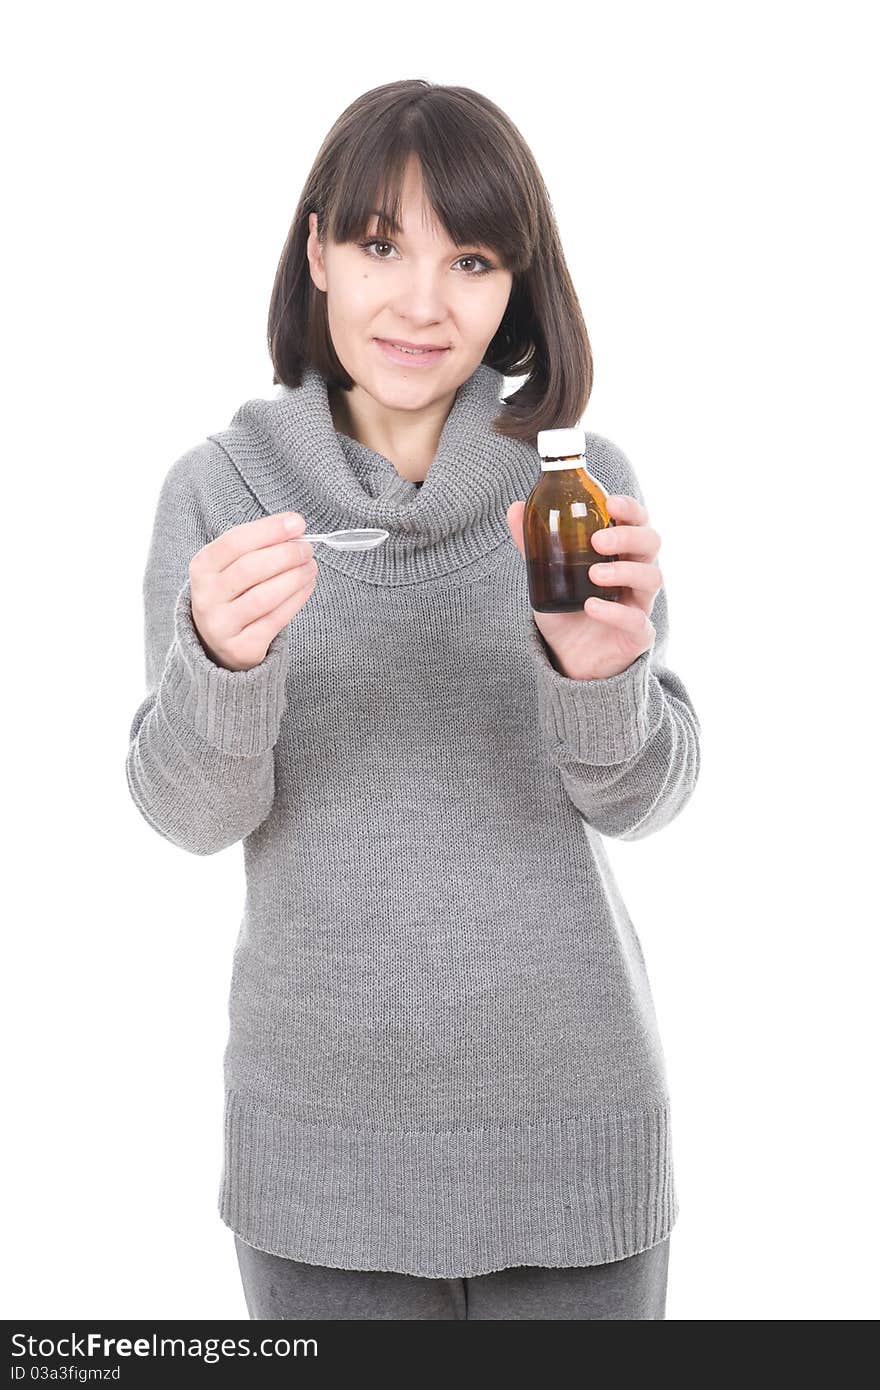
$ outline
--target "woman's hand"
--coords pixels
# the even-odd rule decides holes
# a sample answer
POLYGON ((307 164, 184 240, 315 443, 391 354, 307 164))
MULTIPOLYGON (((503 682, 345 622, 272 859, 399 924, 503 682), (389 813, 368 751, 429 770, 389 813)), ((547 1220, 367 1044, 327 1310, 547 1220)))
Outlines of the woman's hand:
MULTIPOLYGON (((572 679, 599 679, 617 675, 654 644, 656 632, 649 615, 664 578, 655 560, 661 545, 660 535, 648 524, 648 510, 630 495, 612 495, 606 499, 609 512, 617 524, 594 533, 593 546, 600 552, 619 555, 621 559, 610 563, 596 562, 589 567, 589 576, 594 584, 622 588, 619 601, 588 598, 582 612, 542 613, 532 610, 534 621, 551 650, 560 673, 572 679)), ((505 513, 512 537, 525 560, 522 532, 525 501, 514 501, 505 513)))
POLYGON ((310 542, 295 540, 307 530, 305 518, 297 512, 272 514, 253 521, 234 525, 200 550, 190 559, 189 572, 193 623, 206 654, 215 664, 236 672, 251 669, 265 658, 269 645, 280 630, 301 610, 315 589, 317 568, 310 542))

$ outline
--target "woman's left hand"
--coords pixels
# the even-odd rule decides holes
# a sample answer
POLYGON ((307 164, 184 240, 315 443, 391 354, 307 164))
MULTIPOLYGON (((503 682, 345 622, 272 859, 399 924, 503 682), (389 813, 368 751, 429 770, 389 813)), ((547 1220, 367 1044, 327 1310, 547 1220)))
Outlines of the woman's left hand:
MULTIPOLYGON (((552 652, 561 674, 574 679, 603 679, 620 673, 653 645, 657 633, 649 618, 657 593, 664 581, 655 560, 661 545, 660 535, 648 524, 648 510, 630 495, 612 495, 606 499, 608 511, 617 524, 594 533, 593 544, 599 552, 619 555, 619 560, 610 563, 596 562, 589 567, 589 576, 594 584, 621 588, 621 597, 616 601, 589 598, 581 611, 565 613, 542 613, 532 610, 534 621, 552 652)), ((512 538, 525 559, 522 531, 525 501, 514 501, 505 513, 512 538)))

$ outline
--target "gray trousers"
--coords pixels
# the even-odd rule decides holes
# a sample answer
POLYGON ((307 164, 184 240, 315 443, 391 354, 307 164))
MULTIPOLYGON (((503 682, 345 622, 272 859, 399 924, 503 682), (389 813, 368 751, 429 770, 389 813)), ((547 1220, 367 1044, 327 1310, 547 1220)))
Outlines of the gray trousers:
POLYGON ((477 1276, 457 1278, 426 1278, 398 1272, 347 1270, 309 1264, 271 1254, 248 1245, 235 1234, 234 1240, 250 1319, 311 1320, 355 1319, 414 1320, 458 1319, 505 1320, 517 1319, 636 1320, 664 1319, 670 1236, 644 1251, 611 1263, 569 1268, 517 1266, 477 1276))

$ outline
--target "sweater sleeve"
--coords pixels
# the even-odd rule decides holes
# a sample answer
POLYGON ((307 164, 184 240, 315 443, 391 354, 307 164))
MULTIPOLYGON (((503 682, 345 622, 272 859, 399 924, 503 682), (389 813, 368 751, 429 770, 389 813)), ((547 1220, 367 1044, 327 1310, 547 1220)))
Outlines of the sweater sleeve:
MULTIPOLYGON (((650 617, 656 633, 654 644, 617 675, 602 679, 570 679, 558 671, 550 658, 549 649, 529 610, 526 644, 536 670, 539 724, 553 763, 558 769, 567 795, 582 818, 599 833, 625 841, 641 839, 669 824, 681 812, 696 786, 700 767, 700 724, 688 691, 679 676, 664 663, 669 633, 666 585, 658 590, 650 617)), ((632 495, 645 505, 634 471, 619 450, 603 441, 613 457, 612 482, 607 492, 632 495)))
POLYGON ((209 659, 193 621, 188 565, 196 552, 228 527, 209 525, 204 498, 211 484, 201 482, 213 445, 201 444, 174 463, 161 488, 143 580, 146 693, 131 722, 125 772, 131 797, 149 826, 178 847, 197 855, 213 854, 248 836, 268 815, 274 800, 274 750, 286 701, 286 677, 289 660, 289 631, 286 625, 273 639, 262 662, 247 671, 230 671, 209 659))

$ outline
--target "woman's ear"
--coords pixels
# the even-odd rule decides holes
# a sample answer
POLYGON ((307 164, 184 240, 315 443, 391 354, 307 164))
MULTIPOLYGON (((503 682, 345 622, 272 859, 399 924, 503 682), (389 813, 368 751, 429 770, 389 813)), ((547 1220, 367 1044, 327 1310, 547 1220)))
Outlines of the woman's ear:
POLYGON ((327 286, 327 281, 321 245, 318 236, 317 214, 311 211, 308 215, 309 223, 309 235, 307 240, 306 249, 310 267, 310 272, 313 282, 318 289, 326 292, 327 286))

